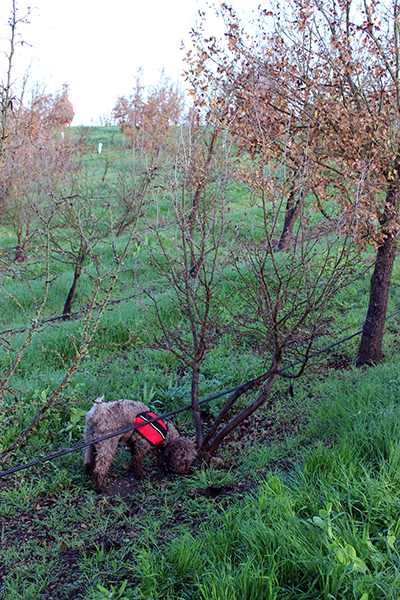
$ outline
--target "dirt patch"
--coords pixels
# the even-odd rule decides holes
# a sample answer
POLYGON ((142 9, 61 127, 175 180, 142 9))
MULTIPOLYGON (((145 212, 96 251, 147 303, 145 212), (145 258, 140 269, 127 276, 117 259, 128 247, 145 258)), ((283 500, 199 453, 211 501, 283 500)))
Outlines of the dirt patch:
POLYGON ((354 363, 354 359, 342 353, 338 352, 339 353, 330 353, 328 360, 326 364, 326 368, 329 368, 337 370, 346 370, 350 368, 354 363))
POLYGON ((127 475, 119 479, 116 479, 111 483, 105 486, 104 495, 110 496, 112 498, 120 497, 122 499, 128 498, 134 494, 140 484, 140 480, 137 479, 132 473, 128 473, 127 475))
POLYGON ((234 486, 230 485, 223 485, 215 486, 211 485, 204 489, 200 488, 194 488, 194 495, 199 495, 203 496, 208 499, 213 499, 222 497, 233 496, 234 494, 234 486))

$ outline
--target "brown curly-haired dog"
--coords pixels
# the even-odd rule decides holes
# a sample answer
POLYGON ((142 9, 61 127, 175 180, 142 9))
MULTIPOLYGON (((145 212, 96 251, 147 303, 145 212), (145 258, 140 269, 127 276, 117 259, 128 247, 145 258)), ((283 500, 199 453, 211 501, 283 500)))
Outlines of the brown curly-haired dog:
MULTIPOLYGON (((88 446, 85 453, 84 465, 86 473, 94 476, 96 492, 102 492, 104 479, 114 458, 119 440, 125 442, 131 453, 131 459, 130 470, 138 477, 144 477, 144 472, 142 463, 144 456, 155 449, 161 449, 160 463, 166 470, 180 474, 187 474, 197 455, 194 444, 189 438, 181 437, 173 425, 167 424, 167 429, 164 440, 155 447, 135 430, 128 432, 88 446)), ((92 408, 87 412, 84 433, 86 442, 132 426, 139 415, 148 412, 149 408, 143 403, 126 399, 108 402, 103 402, 104 397, 96 399, 92 408)))

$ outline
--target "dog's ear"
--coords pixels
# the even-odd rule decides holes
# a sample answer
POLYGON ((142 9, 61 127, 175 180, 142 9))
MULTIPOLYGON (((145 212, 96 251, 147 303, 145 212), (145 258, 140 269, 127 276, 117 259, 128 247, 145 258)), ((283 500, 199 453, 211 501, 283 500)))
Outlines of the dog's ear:
POLYGON ((105 397, 104 395, 100 397, 99 397, 94 400, 94 403, 98 404, 103 403, 105 397))

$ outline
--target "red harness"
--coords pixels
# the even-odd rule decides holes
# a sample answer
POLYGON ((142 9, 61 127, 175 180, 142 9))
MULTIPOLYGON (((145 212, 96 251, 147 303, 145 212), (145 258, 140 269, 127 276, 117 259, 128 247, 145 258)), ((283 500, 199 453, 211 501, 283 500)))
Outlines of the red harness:
POLYGON ((157 418, 157 415, 151 412, 144 412, 136 417, 134 424, 138 425, 142 423, 148 423, 136 429, 137 433, 138 433, 148 441, 151 445, 155 446, 159 444, 166 438, 168 427, 166 423, 159 419, 150 423, 147 422, 153 418, 157 418))

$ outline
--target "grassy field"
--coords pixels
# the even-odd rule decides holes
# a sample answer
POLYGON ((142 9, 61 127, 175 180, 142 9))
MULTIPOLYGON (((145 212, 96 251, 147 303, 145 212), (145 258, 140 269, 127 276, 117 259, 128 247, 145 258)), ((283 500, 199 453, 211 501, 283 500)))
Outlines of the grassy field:
MULTIPOLYGON (((84 474, 82 451, 0 478, 0 516, 1 522, 0 599, 93 600, 118 599, 179 600, 399 599, 400 595, 400 425, 399 320, 397 315, 386 323, 385 363, 363 370, 354 368, 358 337, 311 361, 303 377, 295 381, 292 390, 287 380, 279 380, 268 403, 227 438, 208 467, 202 466, 184 478, 164 473, 149 459, 147 463, 148 479, 139 482, 127 473, 128 454, 121 448, 107 478, 107 494, 95 495, 90 479, 84 474)), ((3 470, 83 442, 84 416, 95 397, 104 393, 108 400, 126 397, 144 401, 159 414, 189 404, 191 380, 178 358, 151 343, 151 328, 143 317, 144 300, 137 283, 144 287, 166 285, 153 271, 148 248, 158 244, 153 232, 141 222, 137 226, 144 243, 133 245, 113 296, 125 301, 108 306, 88 352, 45 418, 2 464, 3 470)), ((0 447, 5 450, 30 423, 62 379, 82 332, 82 319, 43 322, 21 359, 0 413, 0 447)), ((229 327, 230 314, 220 313, 224 328, 202 366, 200 395, 203 399, 248 380, 262 371, 265 359, 258 336, 234 336, 229 327)), ((91 152, 83 157, 93 192, 104 197, 131 154, 117 128, 89 128, 83 133, 91 152), (104 143, 101 156, 97 152, 98 142, 104 143)), ((318 344, 321 348, 361 328, 368 302, 369 273, 336 295, 318 344)), ((23 277, 4 276, 0 330, 19 329, 28 324, 44 282, 33 251, 20 272, 37 272, 28 289, 22 285, 23 277)), ((73 268, 56 262, 43 319, 59 315, 72 280, 73 268)), ((5 374, 26 333, 2 334, 0 369, 5 374)), ((83 309, 87 303, 94 267, 89 263, 78 287, 73 310, 83 309)), ((395 263, 388 313, 400 308, 400 268, 395 263)), ((256 210, 245 194, 232 203, 233 222, 256 210)), ((191 414, 185 411, 172 419, 181 432, 194 436, 191 414)), ((0 232, 1 252, 10 253, 16 239, 4 228, 0 232)), ((221 403, 217 399, 203 407, 206 421, 216 414, 221 403)), ((172 313, 174 301, 157 289, 166 314, 172 313)), ((112 263, 113 251, 105 244, 99 248, 104 264, 112 263)), ((232 185, 231 199, 244 192, 232 185)), ((124 235, 116 243, 123 247, 124 235)))

